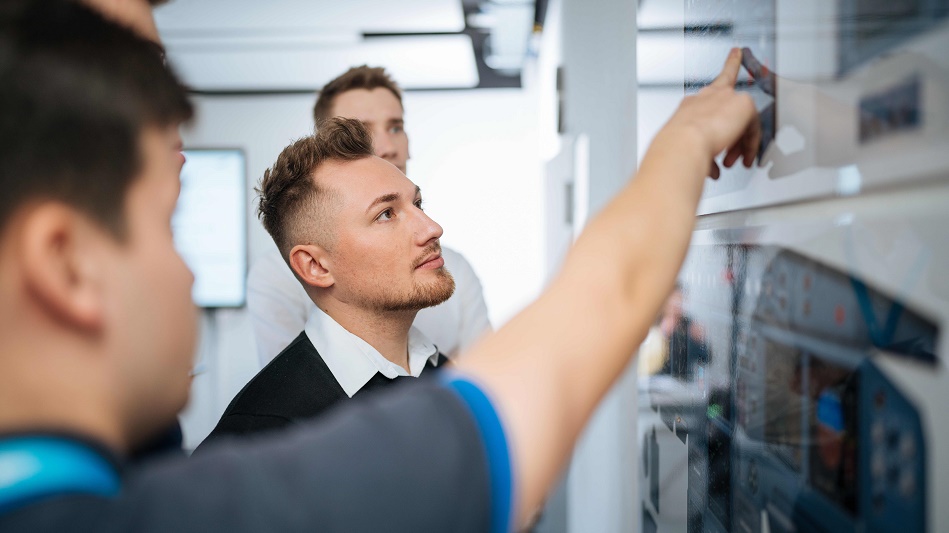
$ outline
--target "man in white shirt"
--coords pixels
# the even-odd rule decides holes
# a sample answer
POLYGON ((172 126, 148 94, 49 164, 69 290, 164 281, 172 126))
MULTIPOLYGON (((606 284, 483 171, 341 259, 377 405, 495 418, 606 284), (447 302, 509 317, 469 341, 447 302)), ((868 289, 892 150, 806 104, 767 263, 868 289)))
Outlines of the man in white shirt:
POLYGON ((439 241, 443 229, 423 212, 421 192, 396 166, 374 154, 372 138, 367 128, 356 119, 333 118, 322 123, 316 135, 301 139, 284 149, 271 169, 265 172, 259 187, 259 216, 307 296, 315 305, 301 333, 240 391, 228 407, 206 442, 225 435, 246 434, 279 428, 320 414, 332 406, 363 391, 387 386, 401 376, 417 377, 424 371, 444 364, 445 358, 425 334, 412 325, 418 311, 445 302, 455 290, 454 279, 446 268, 439 241))
MULTIPOLYGON (((409 155, 408 138, 405 131, 400 89, 382 68, 360 66, 351 69, 327 84, 320 93, 314 108, 314 117, 317 128, 321 122, 336 116, 358 119, 371 133, 375 155, 389 162, 405 174, 409 155)), ((248 308, 251 315, 261 366, 266 365, 297 336, 316 307, 278 253, 274 250, 257 257, 248 275, 248 308)), ((446 267, 455 279, 456 291, 447 301, 437 306, 420 310, 414 324, 448 357, 454 357, 491 329, 480 283, 473 269, 461 254, 447 248, 441 248, 446 267)))

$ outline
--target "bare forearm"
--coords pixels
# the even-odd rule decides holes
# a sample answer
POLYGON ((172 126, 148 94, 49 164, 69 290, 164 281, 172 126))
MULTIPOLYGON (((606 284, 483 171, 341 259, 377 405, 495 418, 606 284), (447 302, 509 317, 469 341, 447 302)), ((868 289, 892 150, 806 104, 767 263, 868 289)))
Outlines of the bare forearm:
POLYGON ((575 440, 596 405, 627 364, 671 289, 686 252, 704 176, 719 169, 710 165, 713 156, 727 149, 725 164, 730 166, 742 156, 750 166, 758 143, 754 105, 749 97, 733 92, 741 57, 733 50, 719 78, 696 96, 688 97, 648 150, 637 176, 590 223, 567 257, 562 271, 541 297, 495 334, 481 342, 459 364, 459 369, 483 384, 485 391, 492 397, 508 434, 517 481, 517 511, 521 521, 533 514, 566 461, 575 440))
MULTIPOLYGON (((695 206, 700 192, 705 162, 682 165, 683 152, 690 151, 679 138, 677 165, 663 164, 664 151, 674 148, 658 141, 648 155, 638 176, 590 223, 570 253, 560 274, 542 297, 462 361, 461 368, 486 381, 498 401, 511 438, 521 498, 520 517, 530 513, 541 502, 568 455, 577 436, 599 400, 620 373, 641 340, 672 285, 685 252, 693 222, 695 206)), ((691 149, 694 158, 702 158, 700 149, 691 149)))

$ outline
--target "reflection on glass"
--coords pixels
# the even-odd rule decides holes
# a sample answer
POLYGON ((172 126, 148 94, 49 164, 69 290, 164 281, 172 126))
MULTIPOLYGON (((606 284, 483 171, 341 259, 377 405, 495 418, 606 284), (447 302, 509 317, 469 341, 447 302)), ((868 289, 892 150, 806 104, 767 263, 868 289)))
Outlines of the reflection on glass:
POLYGON ((815 358, 810 361, 809 372, 810 410, 808 414, 810 429, 809 439, 811 443, 809 473, 810 483, 825 496, 840 505, 853 515, 856 511, 856 497, 859 484, 857 469, 859 435, 857 433, 859 417, 857 391, 858 376, 854 371, 815 358))
POLYGON ((695 378, 697 372, 701 373, 700 366, 708 363, 710 359, 710 351, 705 341, 705 329, 684 312, 681 286, 676 286, 661 310, 654 326, 650 332, 639 359, 639 375, 667 375, 681 380, 690 381, 695 378))
POLYGON ((642 402, 648 409, 640 414, 641 434, 648 435, 643 465, 644 520, 654 521, 661 531, 755 531, 768 519, 770 531, 854 531, 873 523, 880 527, 925 523, 925 498, 915 487, 924 482, 923 428, 916 408, 873 362, 880 349, 911 364, 933 365, 938 329, 932 322, 856 278, 788 250, 766 246, 726 245, 692 248, 681 283, 669 297, 640 356, 642 402), (667 472, 682 472, 685 500, 676 500, 676 483, 667 472))
MULTIPOLYGON (((802 423, 802 415, 804 410, 803 381, 808 377, 802 374, 802 360, 800 352, 793 348, 770 341, 764 344, 763 361, 766 372, 766 378, 764 384, 764 424, 762 437, 772 454, 798 473, 801 469, 802 453, 804 443, 802 423)), ((739 386, 737 400, 741 410, 754 412, 757 408, 755 399, 743 401, 742 387, 739 386)), ((753 426, 747 433, 755 434, 753 426)))

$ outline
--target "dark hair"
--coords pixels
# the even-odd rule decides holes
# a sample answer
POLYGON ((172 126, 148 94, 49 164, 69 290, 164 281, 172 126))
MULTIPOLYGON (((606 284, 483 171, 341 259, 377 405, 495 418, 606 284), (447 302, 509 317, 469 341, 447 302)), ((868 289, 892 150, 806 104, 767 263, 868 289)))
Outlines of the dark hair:
POLYGON ((363 65, 351 68, 341 75, 327 83, 320 92, 314 107, 313 114, 316 128, 320 129, 321 123, 332 117, 332 107, 335 99, 338 95, 350 90, 359 89, 371 90, 379 87, 387 89, 392 92, 401 106, 402 102, 401 91, 396 83, 382 67, 370 67, 363 65))
POLYGON ((32 200, 60 200, 83 211, 119 237, 124 236, 124 200, 126 192, 141 170, 140 137, 146 127, 170 127, 191 118, 193 111, 185 89, 165 65, 155 45, 79 3, 65 0, 14 0, 0 9, 0 192, 0 225, 5 224, 14 211, 32 200))
POLYGON ((284 149, 270 169, 266 170, 256 190, 259 196, 258 215, 264 227, 274 240, 286 261, 294 239, 299 238, 292 230, 296 228, 312 228, 325 234, 327 230, 313 219, 323 209, 332 192, 316 184, 314 174, 321 165, 328 161, 353 161, 372 156, 373 152, 371 135, 362 123, 357 120, 337 117, 326 121, 315 134, 299 139, 284 149))

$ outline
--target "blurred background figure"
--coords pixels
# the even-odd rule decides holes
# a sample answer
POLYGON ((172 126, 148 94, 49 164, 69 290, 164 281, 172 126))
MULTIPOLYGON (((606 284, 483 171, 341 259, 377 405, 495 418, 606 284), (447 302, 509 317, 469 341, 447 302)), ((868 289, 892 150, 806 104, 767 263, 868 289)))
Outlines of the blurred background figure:
POLYGON ((640 376, 667 375, 685 381, 694 380, 698 366, 708 364, 711 358, 710 349, 706 341, 704 328, 685 313, 683 309, 683 295, 681 286, 677 284, 667 300, 640 351, 638 366, 640 376))

